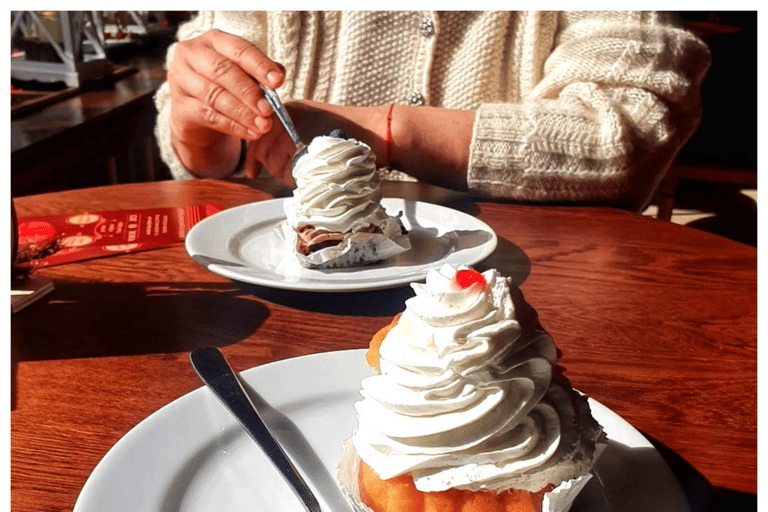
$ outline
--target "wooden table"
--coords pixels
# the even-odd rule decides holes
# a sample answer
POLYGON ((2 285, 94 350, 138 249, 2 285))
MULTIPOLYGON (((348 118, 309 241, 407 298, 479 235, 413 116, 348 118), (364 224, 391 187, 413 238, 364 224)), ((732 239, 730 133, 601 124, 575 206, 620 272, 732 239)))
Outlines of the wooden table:
MULTIPOLYGON (((501 239, 498 248, 479 268, 494 267, 514 278, 563 353, 561 362, 575 386, 615 411, 650 438, 675 470, 697 511, 714 501, 728 505, 756 503, 757 481, 757 334, 757 260, 754 248, 685 227, 616 210, 599 208, 525 206, 473 200, 471 196, 417 184, 386 184, 384 194, 440 203, 475 215, 492 226, 501 239)), ((281 291, 230 281, 206 270, 188 257, 182 246, 51 267, 37 273, 55 281, 55 291, 12 317, 11 505, 13 511, 70 510, 88 476, 110 447, 146 416, 202 385, 187 361, 190 350, 203 345, 219 345, 236 370, 316 352, 367 347, 370 337, 401 309, 410 288, 358 293, 326 294, 281 291)), ((286 190, 269 182, 238 183, 203 180, 125 185, 16 198, 18 216, 196 204, 214 201, 228 207, 286 194, 286 190)))

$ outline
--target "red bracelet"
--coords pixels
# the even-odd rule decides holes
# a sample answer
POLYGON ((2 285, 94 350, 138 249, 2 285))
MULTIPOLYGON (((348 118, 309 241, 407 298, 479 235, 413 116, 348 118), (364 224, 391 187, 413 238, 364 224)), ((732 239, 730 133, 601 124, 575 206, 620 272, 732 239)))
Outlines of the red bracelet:
POLYGON ((392 140, 391 123, 394 104, 395 103, 391 103, 389 108, 387 118, 387 126, 385 142, 386 150, 386 167, 389 168, 391 167, 391 150, 392 140))

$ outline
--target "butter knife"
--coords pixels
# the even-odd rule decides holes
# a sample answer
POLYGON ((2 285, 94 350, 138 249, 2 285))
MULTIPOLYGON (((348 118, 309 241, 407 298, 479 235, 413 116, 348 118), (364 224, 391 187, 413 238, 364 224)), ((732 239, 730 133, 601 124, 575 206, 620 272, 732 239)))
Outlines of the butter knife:
POLYGON ((259 444, 274 465, 289 484, 308 512, 322 512, 319 502, 308 485, 267 427, 230 366, 219 349, 215 347, 205 347, 194 350, 190 355, 190 361, 200 378, 235 417, 243 428, 255 442, 259 444))

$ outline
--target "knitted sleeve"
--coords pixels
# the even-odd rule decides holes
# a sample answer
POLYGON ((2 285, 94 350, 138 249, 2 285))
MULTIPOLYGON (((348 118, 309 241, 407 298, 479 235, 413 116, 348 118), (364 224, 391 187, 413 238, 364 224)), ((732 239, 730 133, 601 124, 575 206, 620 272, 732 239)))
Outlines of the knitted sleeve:
POLYGON ((622 207, 639 210, 646 204, 677 152, 694 131, 700 117, 700 86, 711 60, 705 44, 691 34, 673 25, 672 16, 652 13, 568 13, 560 14, 553 48, 544 65, 542 79, 519 103, 483 104, 477 111, 470 151, 468 182, 470 189, 491 196, 534 201, 594 201, 614 203, 622 207))
MULTIPOLYGON (((214 28, 242 37, 253 42, 262 48, 266 47, 266 35, 265 18, 258 13, 227 11, 223 12, 201 11, 189 21, 180 26, 177 33, 178 42, 197 37, 214 28)), ((177 179, 190 179, 195 178, 180 162, 172 146, 170 124, 171 103, 169 83, 165 81, 155 94, 154 101, 158 113, 156 121, 155 134, 161 158, 168 166, 173 177, 177 179)), ((166 59, 166 69, 172 60, 176 42, 168 48, 166 59)))

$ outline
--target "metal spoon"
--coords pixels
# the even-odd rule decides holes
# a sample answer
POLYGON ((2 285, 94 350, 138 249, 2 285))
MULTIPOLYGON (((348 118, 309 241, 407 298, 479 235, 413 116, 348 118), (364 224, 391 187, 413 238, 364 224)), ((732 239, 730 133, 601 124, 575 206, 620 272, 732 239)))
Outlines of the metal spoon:
POLYGON ((218 348, 214 347, 205 347, 194 350, 190 355, 190 360, 194 368, 202 380, 235 417, 247 433, 261 447, 289 484, 308 512, 322 512, 319 502, 307 484, 271 433, 246 393, 240 382, 218 348))
POLYGON ((260 84, 267 100, 273 109, 289 135, 296 146, 296 152, 292 158, 291 163, 291 169, 295 168, 295 164, 299 157, 306 153, 307 149, 306 146, 302 141, 288 113, 278 95, 274 90, 260 84))

